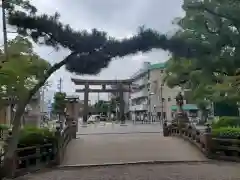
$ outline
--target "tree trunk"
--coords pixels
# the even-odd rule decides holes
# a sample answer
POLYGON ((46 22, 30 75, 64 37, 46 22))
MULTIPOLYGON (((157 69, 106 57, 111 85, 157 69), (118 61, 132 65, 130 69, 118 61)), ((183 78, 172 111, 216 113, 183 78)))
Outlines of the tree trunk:
POLYGON ((21 119, 24 113, 26 105, 28 104, 32 97, 45 83, 52 74, 57 70, 67 63, 71 58, 73 56, 77 54, 76 52, 73 52, 63 60, 60 62, 53 65, 45 74, 42 79, 38 82, 33 89, 29 91, 28 95, 24 98, 24 100, 19 102, 15 115, 13 122, 12 135, 7 145, 5 150, 4 165, 4 171, 11 174, 9 174, 10 176, 13 174, 14 168, 13 166, 15 162, 14 156, 17 148, 19 135, 20 135, 20 131, 21 119))

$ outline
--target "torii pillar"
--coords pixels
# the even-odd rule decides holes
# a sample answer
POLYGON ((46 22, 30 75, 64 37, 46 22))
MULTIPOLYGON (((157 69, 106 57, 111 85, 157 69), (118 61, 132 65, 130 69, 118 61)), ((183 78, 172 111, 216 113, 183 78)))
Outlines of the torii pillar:
POLYGON ((84 101, 83 116, 83 123, 87 123, 89 110, 89 102, 88 104, 89 98, 89 84, 85 84, 84 95, 84 101))
POLYGON ((124 104, 125 106, 124 101, 124 93, 123 89, 124 91, 123 86, 121 83, 119 86, 119 95, 120 105, 119 109, 120 113, 120 118, 119 116, 121 123, 125 123, 124 110, 124 104))

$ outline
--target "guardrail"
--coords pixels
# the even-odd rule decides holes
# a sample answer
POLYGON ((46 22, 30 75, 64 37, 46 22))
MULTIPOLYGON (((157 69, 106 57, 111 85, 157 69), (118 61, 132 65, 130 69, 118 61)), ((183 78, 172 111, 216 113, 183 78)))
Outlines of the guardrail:
POLYGON ((203 153, 205 154, 205 156, 211 159, 234 161, 240 162, 240 139, 226 139, 215 137, 212 135, 210 126, 208 126, 203 130, 202 128, 200 129, 196 126, 192 124, 185 124, 185 126, 181 128, 178 125, 174 124, 167 124, 165 121, 163 128, 164 137, 165 136, 175 136, 180 137, 188 141, 195 146, 203 153))

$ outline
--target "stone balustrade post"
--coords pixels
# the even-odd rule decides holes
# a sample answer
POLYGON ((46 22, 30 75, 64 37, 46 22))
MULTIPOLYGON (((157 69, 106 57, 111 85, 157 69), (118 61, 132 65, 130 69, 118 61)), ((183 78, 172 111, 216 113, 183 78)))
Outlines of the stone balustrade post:
POLYGON ((163 124, 163 135, 164 137, 169 136, 169 130, 166 119, 163 124))
POLYGON ((77 131, 77 122, 73 120, 71 126, 72 138, 76 139, 77 131))
POLYGON ((213 145, 212 143, 213 143, 212 141, 211 128, 209 124, 207 124, 207 126, 205 130, 204 136, 204 140, 205 150, 207 156, 211 156, 212 149, 213 145))
POLYGON ((59 164, 61 163, 62 159, 63 152, 62 145, 63 141, 61 133, 61 129, 60 127, 56 127, 55 138, 56 136, 56 148, 55 146, 56 150, 56 158, 55 156, 56 164, 60 165, 59 164))

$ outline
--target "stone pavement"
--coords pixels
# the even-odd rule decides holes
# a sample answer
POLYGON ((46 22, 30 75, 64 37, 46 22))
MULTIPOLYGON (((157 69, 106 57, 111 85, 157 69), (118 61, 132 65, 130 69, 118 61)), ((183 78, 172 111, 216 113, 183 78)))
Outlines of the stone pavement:
POLYGON ((182 139, 173 137, 164 137, 159 133, 136 133, 134 134, 117 134, 95 135, 83 135, 79 138, 70 142, 67 149, 63 165, 76 165, 97 164, 120 163, 134 162, 143 161, 206 161, 207 159, 194 147, 187 142, 182 139))
POLYGON ((24 177, 18 178, 15 180, 239 180, 240 178, 240 171, 239 173, 240 166, 239 164, 231 163, 174 163, 172 164, 148 164, 132 165, 116 166, 98 167, 78 168, 60 169, 34 174, 30 174, 24 177))
POLYGON ((117 134, 136 133, 159 133, 163 131, 162 126, 161 127, 160 123, 148 124, 134 124, 130 121, 127 121, 125 125, 122 125, 109 122, 102 122, 94 124, 89 124, 86 126, 82 126, 80 122, 77 124, 79 124, 78 131, 78 136, 81 135, 103 134, 117 134))

